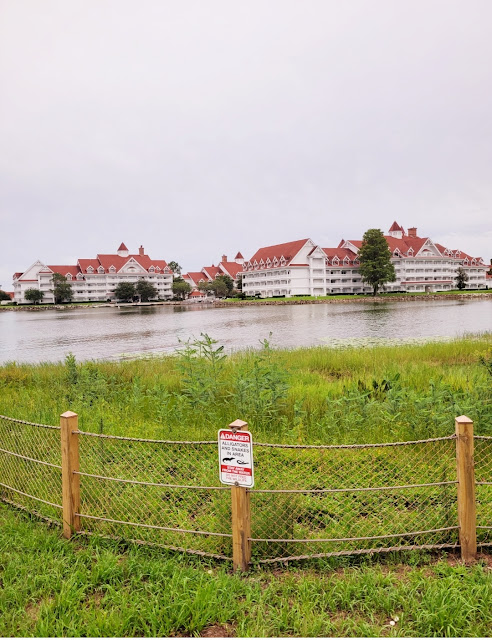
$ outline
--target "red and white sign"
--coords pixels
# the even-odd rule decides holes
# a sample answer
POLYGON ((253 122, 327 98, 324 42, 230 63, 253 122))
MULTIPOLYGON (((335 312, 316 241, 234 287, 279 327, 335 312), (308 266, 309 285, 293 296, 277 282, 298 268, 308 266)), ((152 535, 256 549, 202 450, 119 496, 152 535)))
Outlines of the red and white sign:
POLYGON ((219 459, 220 480, 223 484, 253 487, 254 483, 253 454, 252 445, 252 434, 248 431, 233 431, 229 429, 221 429, 218 433, 219 459))

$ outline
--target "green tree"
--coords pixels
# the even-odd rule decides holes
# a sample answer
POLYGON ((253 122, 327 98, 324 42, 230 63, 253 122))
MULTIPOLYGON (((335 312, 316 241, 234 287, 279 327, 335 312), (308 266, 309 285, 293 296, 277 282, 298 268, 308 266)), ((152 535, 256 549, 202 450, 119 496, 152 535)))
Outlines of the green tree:
POLYGON ((469 279, 469 277, 464 268, 460 266, 456 271, 455 281, 457 287, 460 291, 465 289, 467 283, 469 279))
POLYGON ((490 261, 490 269, 486 272, 487 274, 492 276, 492 258, 490 261))
POLYGON ((219 276, 213 281, 208 284, 208 289, 214 293, 217 298, 223 298, 227 297, 228 293, 228 287, 226 283, 222 278, 224 276, 219 276))
POLYGON ((24 295, 25 299, 35 304, 39 304, 43 299, 44 297, 44 293, 38 289, 34 288, 30 288, 25 291, 24 295))
POLYGON ((202 281, 198 283, 198 290, 202 292, 208 293, 212 291, 211 285, 213 283, 209 282, 202 281))
POLYGON ((242 273, 239 272, 236 277, 237 279, 237 283, 236 287, 239 292, 242 292, 242 284, 243 286, 242 279, 242 273))
POLYGON ((363 282, 369 284, 373 289, 373 297, 377 294, 379 288, 387 282, 394 282, 396 278, 394 267, 391 261, 391 253, 384 235, 380 229, 369 229, 364 234, 361 248, 358 253, 358 258, 360 262, 359 271, 362 277, 363 282))
POLYGON ((184 299, 186 295, 190 293, 192 288, 183 278, 179 277, 173 280, 172 289, 173 293, 177 298, 184 299))
POLYGON ((11 298, 10 297, 6 292, 0 289, 0 301, 5 300, 9 300, 9 302, 11 298))
POLYGON ((225 284, 227 292, 226 295, 229 296, 231 295, 234 289, 234 280, 228 275, 219 275, 215 280, 215 282, 221 282, 225 284))
POLYGON ((139 295, 141 301, 146 302, 150 300, 158 297, 158 292, 156 287, 150 282, 141 278, 137 283, 135 288, 137 295, 139 295))
POLYGON ((116 287, 114 292, 116 299, 121 300, 128 301, 132 301, 136 293, 135 287, 134 283, 130 282, 120 282, 116 287))
POLYGON ((70 302, 73 297, 73 292, 71 284, 68 282, 66 277, 59 273, 54 273, 52 278, 53 288, 51 291, 54 296, 54 300, 55 304, 63 303, 65 301, 70 302))
POLYGON ((176 274, 181 275, 182 268, 177 261, 172 261, 168 263, 169 268, 176 274))

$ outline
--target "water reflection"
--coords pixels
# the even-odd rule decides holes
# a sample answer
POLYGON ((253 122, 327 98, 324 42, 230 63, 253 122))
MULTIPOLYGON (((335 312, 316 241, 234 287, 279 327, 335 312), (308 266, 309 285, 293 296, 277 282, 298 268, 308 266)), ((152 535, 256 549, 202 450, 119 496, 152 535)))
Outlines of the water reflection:
POLYGON ((492 300, 449 300, 388 303, 355 303, 311 305, 215 308, 207 305, 154 307, 125 307, 33 312, 0 312, 0 361, 36 362, 62 360, 70 350, 79 359, 116 359, 134 354, 153 354, 174 352, 180 341, 207 333, 224 345, 228 351, 258 346, 272 332, 272 343, 277 346, 288 347, 345 344, 347 340, 376 339, 403 340, 455 336, 468 332, 492 331, 492 300))

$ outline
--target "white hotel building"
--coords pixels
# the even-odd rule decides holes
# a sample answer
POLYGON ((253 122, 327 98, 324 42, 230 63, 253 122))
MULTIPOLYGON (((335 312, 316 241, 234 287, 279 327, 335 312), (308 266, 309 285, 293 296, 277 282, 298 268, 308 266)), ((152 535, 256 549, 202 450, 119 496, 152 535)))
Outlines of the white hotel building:
POLYGON ((67 278, 72 287, 74 302, 92 301, 110 301, 115 300, 114 291, 117 285, 122 282, 136 282, 142 278, 150 282, 157 288, 159 298, 164 300, 172 298, 173 273, 168 266, 165 260, 155 260, 150 258, 140 246, 138 254, 130 254, 126 246, 122 243, 115 254, 99 254, 93 259, 79 259, 76 265, 47 265, 38 260, 26 272, 14 274, 13 282, 14 294, 14 302, 21 304, 26 304, 25 291, 32 288, 38 289, 44 293, 43 302, 54 303, 54 298, 51 289, 53 288, 52 279, 54 273, 59 273, 67 278))
MULTIPOLYGON (((337 248, 322 248, 309 239, 261 248, 243 266, 243 291, 246 295, 263 297, 282 296, 289 297, 299 295, 321 296, 333 294, 372 293, 372 287, 363 284, 358 268, 360 264, 357 255, 362 244, 361 240, 341 241, 337 248)), ((455 277, 457 268, 462 266, 468 275, 467 289, 487 289, 486 278, 487 266, 480 257, 473 257, 459 250, 450 250, 426 237, 418 237, 416 228, 409 228, 407 233, 395 221, 385 237, 391 252, 396 274, 396 281, 385 285, 382 290, 388 292, 430 292, 456 289, 455 277)))

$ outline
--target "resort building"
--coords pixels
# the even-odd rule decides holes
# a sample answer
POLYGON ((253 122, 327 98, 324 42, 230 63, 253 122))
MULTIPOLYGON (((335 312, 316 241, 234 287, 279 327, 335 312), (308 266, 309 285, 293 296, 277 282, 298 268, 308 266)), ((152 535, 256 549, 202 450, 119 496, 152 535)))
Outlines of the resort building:
POLYGON ((137 254, 131 254, 123 242, 115 254, 99 254, 93 259, 79 259, 75 265, 48 265, 38 260, 24 272, 14 274, 13 284, 14 288, 14 301, 21 305, 28 302, 25 298, 25 290, 33 288, 38 289, 44 293, 43 302, 54 303, 52 278, 54 273, 58 273, 66 277, 68 282, 72 285, 73 297, 73 302, 92 301, 111 301, 115 299, 114 292, 117 285, 122 282, 136 282, 141 279, 151 282, 158 291, 158 299, 172 299, 172 291, 173 273, 168 266, 165 260, 152 260, 145 252, 141 245, 137 254))
MULTIPOLYGON (((275 297, 303 295, 320 296, 334 294, 372 293, 372 287, 363 284, 359 269, 358 253, 363 240, 342 240, 336 248, 322 248, 308 238, 302 240, 261 248, 243 266, 243 291, 247 296, 275 297)), ((457 267, 463 267, 468 275, 467 289, 486 289, 488 283, 486 277, 487 266, 480 257, 473 257, 459 250, 451 250, 427 237, 418 237, 416 228, 409 228, 407 232, 395 221, 385 237, 391 252, 397 281, 384 285, 383 292, 429 292, 456 289, 455 279, 457 267)))
POLYGON ((198 291, 198 285, 202 282, 212 282, 216 277, 226 275, 232 278, 236 287, 238 282, 238 274, 242 273, 243 267, 244 259, 241 253, 239 251, 233 261, 228 261, 227 256, 223 255, 221 260, 216 267, 214 264, 208 267, 203 267, 200 272, 189 272, 182 275, 183 279, 191 286, 193 291, 198 291))

